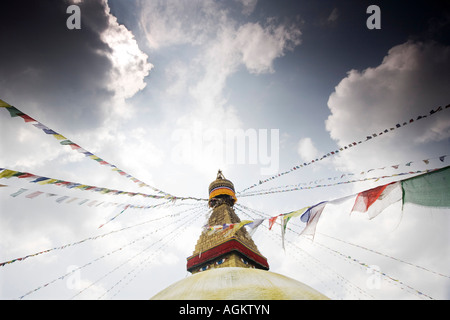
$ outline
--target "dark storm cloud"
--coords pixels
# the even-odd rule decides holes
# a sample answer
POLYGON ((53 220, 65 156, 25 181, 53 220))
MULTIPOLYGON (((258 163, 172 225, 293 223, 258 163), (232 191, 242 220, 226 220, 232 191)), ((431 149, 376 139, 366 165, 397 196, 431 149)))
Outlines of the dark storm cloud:
POLYGON ((33 115, 50 114, 54 121, 74 119, 73 123, 79 128, 95 125, 100 119, 100 104, 106 102, 114 93, 107 90, 108 72, 112 66, 110 60, 103 54, 110 51, 109 46, 101 40, 101 34, 108 26, 108 19, 102 0, 89 0, 78 4, 81 10, 81 30, 69 30, 66 25, 66 21, 70 15, 65 12, 70 4, 66 1, 54 0, 37 1, 31 0, 1 2, 0 9, 2 16, 0 23, 0 41, 2 49, 0 51, 0 98, 33 115))

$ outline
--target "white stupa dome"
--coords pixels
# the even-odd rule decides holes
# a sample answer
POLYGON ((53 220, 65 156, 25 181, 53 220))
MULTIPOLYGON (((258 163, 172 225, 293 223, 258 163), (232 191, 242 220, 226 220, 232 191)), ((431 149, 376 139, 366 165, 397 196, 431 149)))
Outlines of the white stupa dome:
POLYGON ((228 267, 224 268, 217 268, 194 274, 169 286, 151 298, 155 300, 324 300, 328 298, 319 292, 308 286, 298 281, 280 274, 258 269, 234 267, 228 267))

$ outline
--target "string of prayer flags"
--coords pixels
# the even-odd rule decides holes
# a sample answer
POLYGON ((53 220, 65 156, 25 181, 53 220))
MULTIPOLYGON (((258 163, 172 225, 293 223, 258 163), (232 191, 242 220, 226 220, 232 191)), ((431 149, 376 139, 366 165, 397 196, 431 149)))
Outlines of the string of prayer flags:
POLYGON ((127 209, 131 206, 130 205, 126 205, 124 209, 119 213, 113 217, 108 221, 103 224, 102 224, 98 227, 99 229, 103 227, 105 225, 112 221, 120 215, 127 209))
MULTIPOLYGON (((302 190, 307 190, 317 188, 334 186, 339 185, 372 180, 377 181, 381 179, 392 178, 392 177, 408 175, 432 172, 441 168, 435 168, 433 169, 419 170, 406 172, 394 173, 390 175, 386 175, 373 177, 368 177, 360 179, 355 179, 344 181, 332 183, 324 184, 315 184, 326 179, 315 180, 317 181, 311 181, 308 183, 300 183, 296 185, 291 185, 276 187, 269 189, 262 190, 256 191, 240 194, 240 197, 245 197, 262 195, 295 191, 302 190), (285 189, 277 190, 281 188, 285 189)), ((343 174, 341 177, 354 175, 356 175, 352 173, 348 174, 343 174)), ((333 178, 329 178, 326 180, 335 180, 339 177, 335 177, 333 178)), ((438 158, 443 159, 446 157, 444 156, 438 158)), ((440 161, 443 162, 443 160, 440 161)))
MULTIPOLYGON (((391 132, 397 129, 405 126, 411 123, 415 122, 414 118, 410 118, 410 120, 404 121, 402 124, 398 123, 394 126, 387 128, 383 130, 378 133, 374 133, 366 136, 366 140, 355 140, 347 145, 342 146, 339 150, 335 150, 331 151, 319 158, 313 159, 311 161, 300 164, 291 168, 291 169, 268 178, 260 181, 236 193, 238 194, 268 182, 275 179, 279 178, 296 170, 310 165, 322 160, 330 157, 349 149, 387 133, 391 132)), ((445 110, 450 109, 450 103, 444 107, 440 106, 435 109, 430 110, 428 115, 421 115, 417 116, 416 120, 420 120, 432 116, 445 109, 445 110)))
MULTIPOLYGON (((255 220, 254 223, 259 225, 265 220, 269 220, 269 230, 271 230, 277 219, 281 216, 281 231, 282 243, 284 246, 284 236, 286 229, 286 225, 290 218, 301 215, 300 220, 307 224, 300 234, 314 238, 316 227, 321 217, 323 211, 328 204, 339 205, 351 198, 355 198, 351 212, 357 211, 366 213, 370 220, 374 218, 393 203, 403 200, 403 204, 407 202, 425 206, 438 207, 450 207, 450 166, 439 169, 428 170, 423 174, 415 177, 397 181, 360 192, 357 194, 344 197, 329 201, 324 201, 310 207, 306 207, 302 209, 285 214, 281 214, 268 218, 255 220)), ((252 226, 251 222, 248 226, 252 226)))
MULTIPOLYGON (((301 182, 297 184, 293 184, 289 185, 272 187, 272 188, 255 191, 251 191, 246 193, 241 193, 240 197, 244 196, 248 196, 264 194, 282 192, 298 190, 294 188, 305 186, 312 186, 317 185, 325 181, 334 181, 339 180, 347 176, 354 176, 359 174, 357 173, 344 173, 339 176, 317 179, 313 181, 305 182, 301 182), (284 191, 286 190, 276 191, 282 189, 286 189, 290 188, 292 189, 284 191), (276 192, 270 192, 274 190, 276 192)), ((427 159, 427 161, 423 160, 417 161, 409 161, 403 165, 409 168, 412 163, 422 162, 428 164, 430 163, 430 160, 434 160, 439 159, 440 162, 444 162, 447 155, 443 155, 441 156, 427 159)), ((402 165, 399 164, 377 168, 372 168, 365 171, 360 172, 359 175, 367 174, 376 170, 384 170, 389 168, 393 168, 397 170, 402 165)), ((352 181, 342 182, 340 183, 347 183, 359 181, 365 181, 366 179, 361 180, 356 180, 352 181)), ((400 175, 410 174, 415 173, 410 171, 407 173, 397 173, 400 175)), ((390 176, 384 176, 374 179, 378 179, 390 176)), ((423 171, 418 171, 416 173, 420 173, 423 171)), ((397 175, 397 174, 393 174, 393 176, 397 175)), ((369 179, 373 179, 375 178, 367 178, 369 179)))
MULTIPOLYGON (((63 196, 53 193, 45 193, 46 197, 57 197, 56 202, 60 204, 69 204, 78 201, 78 205, 80 206, 86 203, 88 203, 87 205, 91 207, 99 207, 101 204, 104 207, 112 206, 117 207, 121 207, 137 209, 151 209, 156 208, 161 206, 174 205, 174 202, 170 200, 167 200, 161 203, 153 205, 137 205, 128 203, 108 202, 89 199, 81 199, 77 197, 63 196)), ((33 199, 43 194, 45 192, 39 191, 30 191, 29 189, 21 188, 19 190, 9 195, 14 198, 21 195, 26 192, 32 192, 25 196, 25 197, 29 199, 33 199)), ((115 219, 118 215, 117 215, 110 220, 110 221, 115 219)), ((5 187, 9 187, 11 186, 5 185, 0 185, 5 187)), ((126 210, 122 210, 121 214, 126 210)))
MULTIPOLYGON (((87 241, 99 239, 113 234, 124 231, 156 221, 164 219, 171 218, 185 212, 191 211, 199 208, 198 205, 171 215, 165 215, 161 217, 155 218, 129 226, 125 227, 102 234, 96 236, 92 236, 81 240, 49 249, 41 251, 21 257, 0 263, 0 267, 3 267, 7 265, 11 264, 15 262, 23 261, 26 259, 50 252, 56 250, 60 250, 83 243, 87 241)), ((165 228, 171 224, 167 224, 160 229, 165 228)), ((190 217, 187 214, 186 217, 190 217)))
POLYGON ((24 119, 25 123, 30 123, 37 128, 42 130, 46 135, 51 135, 60 142, 61 145, 71 146, 70 147, 80 153, 81 153, 97 162, 101 165, 109 166, 114 171, 138 184, 140 187, 145 186, 150 188, 154 191, 165 196, 175 197, 163 191, 145 183, 113 165, 104 160, 83 148, 79 145, 68 139, 59 133, 55 131, 26 114, 15 107, 11 105, 0 99, 0 108, 2 107, 8 111, 11 117, 15 117, 19 116, 24 119))
POLYGON ((205 199, 190 197, 179 197, 164 195, 156 195, 111 189, 100 187, 98 187, 80 183, 72 182, 54 178, 40 176, 34 174, 7 169, 0 169, 0 179, 3 178, 7 179, 12 178, 24 179, 29 180, 30 183, 35 183, 41 185, 54 185, 71 189, 77 189, 83 191, 89 191, 96 192, 101 194, 116 195, 127 195, 131 197, 136 196, 141 196, 146 198, 163 199, 168 199, 173 201, 178 200, 185 200, 208 201, 205 199))

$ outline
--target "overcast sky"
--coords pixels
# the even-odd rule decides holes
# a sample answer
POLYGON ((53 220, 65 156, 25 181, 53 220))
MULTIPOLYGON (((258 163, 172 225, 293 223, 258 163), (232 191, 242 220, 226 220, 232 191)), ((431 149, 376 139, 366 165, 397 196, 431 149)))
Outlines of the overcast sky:
MULTIPOLYGON (((208 198, 208 184, 215 179, 219 167, 239 192, 283 172, 290 172, 247 191, 283 190, 300 183, 315 185, 349 180, 341 175, 353 173, 358 179, 447 166, 449 158, 438 160, 450 151, 450 109, 395 130, 303 168, 288 170, 352 143, 450 103, 450 9, 440 1, 270 1, 266 0, 130 1, 119 0, 21 1, 1 3, 0 38, 0 98, 96 155, 150 185, 176 196, 208 198), (81 29, 67 29, 67 7, 75 3, 81 10, 81 29), (368 29, 366 9, 372 4, 379 5, 381 29, 368 29), (230 149, 233 136, 243 131, 255 138, 242 151, 230 149)), ((40 186, 13 178, 0 180, 1 187, 0 262, 6 261, 146 222, 124 231, 10 264, 0 269, 0 298, 14 300, 35 289, 25 299, 122 299, 146 299, 187 275, 185 258, 191 255, 208 213, 206 202, 184 201, 159 209, 129 209, 103 228, 97 227, 124 209, 106 202, 154 205, 162 201, 128 196, 110 196, 47 185, 40 186), (104 201, 99 207, 58 202, 43 194, 31 200, 25 196, 33 191, 104 201), (21 188, 30 189, 16 197, 9 196, 21 188)), ((450 271, 449 209, 423 208, 397 203, 372 220, 350 212, 354 198, 339 205, 325 207, 314 243, 298 236, 304 225, 297 219, 289 222, 286 250, 282 251, 279 226, 270 232, 262 225, 253 237, 260 251, 267 257, 272 270, 308 284, 333 299, 420 299, 417 290, 436 299, 450 299, 450 280, 411 265, 446 274, 450 271), (390 277, 376 278, 378 286, 370 286, 376 274, 345 256, 376 267, 390 277), (366 249, 383 253, 396 259, 380 256, 366 249)), ((96 186, 152 194, 152 189, 142 187, 77 152, 19 118, 11 118, 6 110, 0 110, 1 132, 0 167, 96 186)), ((270 217, 324 201, 344 197, 398 178, 238 198, 239 203, 270 217)), ((255 212, 237 212, 243 220, 260 218, 255 212)))

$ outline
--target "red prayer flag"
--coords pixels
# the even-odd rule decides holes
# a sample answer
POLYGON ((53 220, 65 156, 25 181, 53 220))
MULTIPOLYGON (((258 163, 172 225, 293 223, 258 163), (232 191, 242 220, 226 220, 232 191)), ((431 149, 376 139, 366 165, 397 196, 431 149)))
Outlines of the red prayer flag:
POLYGON ((351 211, 367 212, 370 219, 371 219, 378 215, 378 214, 390 205, 398 201, 402 198, 402 192, 401 187, 399 182, 394 182, 361 192, 357 196, 354 205, 351 211))
POLYGON ((273 226, 275 222, 279 215, 274 217, 273 217, 269 219, 269 229, 270 231, 273 226))

